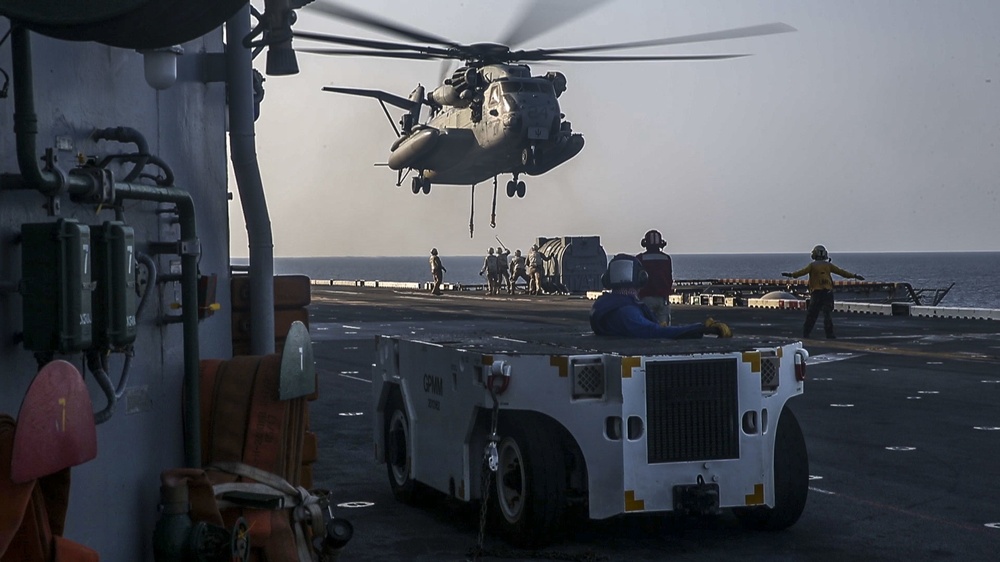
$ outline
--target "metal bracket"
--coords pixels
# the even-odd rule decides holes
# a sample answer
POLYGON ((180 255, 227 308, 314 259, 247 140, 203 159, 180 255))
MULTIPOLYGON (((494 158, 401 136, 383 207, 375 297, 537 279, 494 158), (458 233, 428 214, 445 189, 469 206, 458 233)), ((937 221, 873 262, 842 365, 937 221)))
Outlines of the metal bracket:
POLYGON ((91 187, 87 193, 71 194, 71 200, 76 203, 85 203, 100 205, 112 205, 115 199, 114 178, 113 173, 109 169, 94 167, 85 167, 70 169, 69 176, 80 177, 87 179, 91 187))
POLYGON ((186 240, 181 240, 179 243, 179 255, 186 256, 196 256, 200 255, 200 240, 197 238, 186 240))

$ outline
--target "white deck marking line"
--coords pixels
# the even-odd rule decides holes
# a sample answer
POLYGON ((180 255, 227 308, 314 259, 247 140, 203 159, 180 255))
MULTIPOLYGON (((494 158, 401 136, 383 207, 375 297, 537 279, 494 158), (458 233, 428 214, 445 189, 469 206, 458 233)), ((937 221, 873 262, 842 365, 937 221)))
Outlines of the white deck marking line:
POLYGON ((370 507, 376 505, 372 502, 362 501, 352 501, 338 504, 337 503, 337 507, 347 508, 349 509, 370 507))
POLYGON ((860 357, 863 354, 846 352, 839 352, 837 353, 830 353, 811 356, 807 359, 807 365, 814 365, 860 357))
POLYGON ((810 486, 808 489, 815 492, 828 495, 838 495, 837 493, 815 487, 810 486))
POLYGON ((368 383, 370 384, 373 382, 370 380, 358 377, 351 376, 347 374, 343 373, 338 373, 338 377, 339 376, 350 379, 368 383))
POLYGON ((362 328, 358 326, 344 325, 341 326, 346 329, 361 330, 362 328))

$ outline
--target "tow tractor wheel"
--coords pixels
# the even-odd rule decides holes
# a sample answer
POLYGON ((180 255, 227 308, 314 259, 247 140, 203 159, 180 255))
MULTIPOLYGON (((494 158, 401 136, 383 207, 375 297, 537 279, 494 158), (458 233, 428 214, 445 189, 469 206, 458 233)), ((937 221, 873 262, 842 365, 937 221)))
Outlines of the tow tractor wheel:
POLYGON ((412 478, 412 436, 409 429, 409 421, 400 395, 396 391, 390 398, 385 411, 385 443, 387 471, 391 488, 396 499, 407 504, 418 504, 423 487, 412 478))
POLYGON ((808 493, 808 458, 805 441, 799 424, 791 409, 786 406, 781 412, 777 427, 774 458, 774 480, 775 506, 771 508, 765 506, 738 508, 734 510, 736 516, 745 527, 757 530, 776 531, 785 529, 796 523, 804 509, 808 493))
POLYGON ((518 181, 516 187, 516 193, 519 198, 523 198, 525 195, 526 187, 524 182, 522 181, 518 181))
POLYGON ((551 542, 562 521, 566 505, 566 467, 561 445, 553 430, 542 423, 525 420, 512 420, 498 429, 502 438, 498 445, 499 464, 489 496, 489 509, 495 530, 511 544, 523 548, 537 548, 551 542))

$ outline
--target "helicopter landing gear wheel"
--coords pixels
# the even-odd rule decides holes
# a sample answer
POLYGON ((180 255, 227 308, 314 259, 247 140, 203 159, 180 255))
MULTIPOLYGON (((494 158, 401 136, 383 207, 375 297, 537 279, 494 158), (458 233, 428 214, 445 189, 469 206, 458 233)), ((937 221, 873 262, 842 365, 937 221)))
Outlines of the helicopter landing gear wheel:
POLYGON ((512 180, 507 182, 506 190, 508 198, 513 198, 517 192, 517 184, 512 180))
POLYGON ((419 194, 422 190, 424 194, 429 194, 431 187, 431 182, 427 179, 420 176, 414 176, 411 181, 411 190, 413 194, 419 194))
POLYGON ((518 181, 516 185, 516 189, 515 190, 518 198, 523 198, 525 195, 526 187, 524 181, 518 181))

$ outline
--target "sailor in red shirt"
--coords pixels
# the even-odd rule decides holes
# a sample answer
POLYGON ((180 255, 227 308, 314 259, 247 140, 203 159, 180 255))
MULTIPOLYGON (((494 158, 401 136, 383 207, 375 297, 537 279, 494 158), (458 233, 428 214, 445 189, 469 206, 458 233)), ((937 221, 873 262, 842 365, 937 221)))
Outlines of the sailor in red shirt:
POLYGON ((671 319, 669 297, 672 293, 673 278, 671 257, 662 251, 666 244, 658 230, 648 230, 640 244, 647 250, 636 256, 648 275, 648 282, 639 290, 638 297, 652 310, 661 326, 670 326, 671 319))

